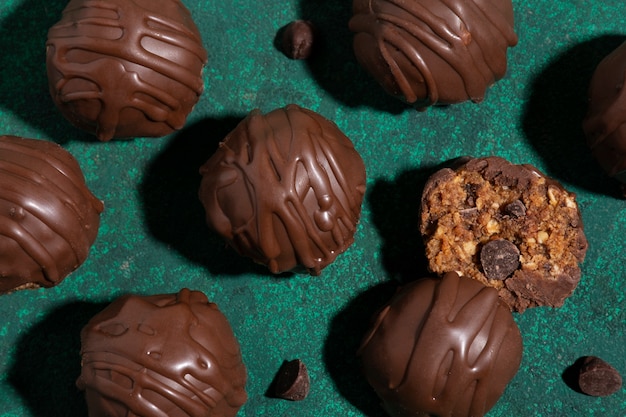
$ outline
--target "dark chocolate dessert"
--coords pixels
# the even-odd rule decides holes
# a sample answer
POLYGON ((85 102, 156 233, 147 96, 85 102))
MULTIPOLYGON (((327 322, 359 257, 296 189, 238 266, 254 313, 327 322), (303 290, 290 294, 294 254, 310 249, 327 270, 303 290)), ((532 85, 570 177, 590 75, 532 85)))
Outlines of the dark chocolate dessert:
POLYGON ((523 349, 520 332, 507 306, 500 299, 496 290, 466 277, 460 277, 455 273, 448 273, 441 279, 422 279, 403 286, 377 316, 373 326, 366 336, 358 352, 365 376, 380 398, 386 411, 393 417, 433 416, 482 417, 494 406, 519 368, 523 349))
POLYGON ((203 90, 202 70, 207 60, 207 54, 202 44, 200 34, 189 12, 179 0, 105 0, 99 1, 71 0, 64 10, 62 19, 49 30, 47 44, 47 68, 50 91, 55 103, 65 117, 76 126, 96 135, 102 141, 140 136, 155 137, 166 135, 182 127, 203 90))
POLYGON ((436 104, 452 104, 470 100, 477 102, 482 101, 487 88, 505 75, 507 64, 507 48, 517 45, 517 38, 513 25, 512 0, 353 0, 353 16, 349 23, 350 28, 354 33, 354 50, 357 60, 383 87, 388 93, 420 108, 436 104))
POLYGON ((606 173, 623 183, 626 183, 626 42, 616 49, 602 60, 595 70, 590 83, 588 94, 589 98, 588 111, 583 122, 583 129, 586 135, 588 143, 594 156, 606 173))
POLYGON ((198 196, 204 205, 208 225, 225 238, 228 243, 240 253, 269 268, 272 273, 306 270, 312 275, 319 275, 321 270, 332 262, 353 243, 366 185, 366 177, 364 163, 350 140, 331 122, 314 112, 292 104, 264 115, 255 109, 221 142, 218 151, 201 167, 202 181, 198 196))
POLYGON ((496 289, 512 310, 522 312, 527 308, 544 305, 559 308, 579 283, 581 273, 579 264, 584 260, 588 244, 584 234, 582 220, 574 194, 567 191, 556 180, 549 178, 530 165, 516 165, 498 157, 471 158, 453 168, 445 168, 437 172, 428 181, 422 195, 420 229, 425 241, 430 270, 440 274, 455 271, 496 289))
POLYGON ((84 262, 98 234, 103 203, 94 196, 87 187, 80 166, 71 154, 55 143, 42 140, 28 139, 12 136, 0 136, 0 224, 0 294, 22 289, 55 286, 84 262))
POLYGON ((76 385, 85 392, 90 417, 122 417, 126 416, 159 417, 234 417, 247 398, 245 387, 247 375, 238 343, 226 318, 202 292, 183 289, 177 294, 142 296, 129 295, 119 298, 90 320, 81 333, 82 371, 76 385))

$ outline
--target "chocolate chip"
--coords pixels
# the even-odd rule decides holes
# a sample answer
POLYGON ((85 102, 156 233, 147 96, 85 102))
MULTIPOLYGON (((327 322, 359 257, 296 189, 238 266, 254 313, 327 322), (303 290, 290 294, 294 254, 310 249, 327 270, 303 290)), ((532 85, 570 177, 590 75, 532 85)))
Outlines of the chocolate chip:
POLYGON ((526 212, 526 208, 521 200, 517 199, 504 207, 504 213, 508 215, 516 218, 520 218, 525 216, 526 212))
POLYGON ((284 399, 294 401, 299 401, 305 399, 309 393, 310 385, 310 380, 306 366, 300 359, 283 362, 278 372, 274 381, 274 396, 284 399))
POLYGON ((282 49, 287 57, 298 60, 308 58, 311 54, 313 49, 315 34, 315 29, 313 25, 310 21, 302 20, 296 20, 287 25, 284 29, 282 37, 282 49))
POLYGON ((494 279, 503 280, 513 273, 519 266, 519 262, 520 250, 511 242, 504 239, 497 239, 486 243, 482 248, 480 254, 480 261, 482 265, 485 276, 489 279, 494 279))
POLYGON ((465 186, 466 196, 467 194, 466 200, 466 204, 471 207, 475 207, 476 203, 477 194, 479 187, 477 184, 466 184, 465 186))
POLYGON ((578 383, 581 391, 586 394, 592 396, 607 396, 613 394, 621 388, 622 384, 622 378, 619 372, 609 364, 600 358, 593 356, 586 356, 583 361, 579 373, 578 383))

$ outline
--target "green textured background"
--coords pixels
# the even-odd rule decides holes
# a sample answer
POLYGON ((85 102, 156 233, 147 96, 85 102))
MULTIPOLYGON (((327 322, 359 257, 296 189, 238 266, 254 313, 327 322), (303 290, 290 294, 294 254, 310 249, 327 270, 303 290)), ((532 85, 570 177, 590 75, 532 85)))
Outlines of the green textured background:
POLYGON ((614 197, 615 185, 603 175, 587 151, 580 128, 589 76, 600 59, 626 38, 626 6, 623 0, 514 0, 519 45, 509 51, 509 74, 491 89, 482 105, 468 103, 419 113, 386 96, 360 69, 353 58, 347 24, 351 7, 350 0, 220 1, 185 0, 200 29, 210 57, 204 76, 206 88, 185 129, 165 138, 99 143, 73 128, 61 117, 48 96, 45 69, 45 40, 48 27, 58 20, 65 2, 58 0, 4 0, 0 6, 0 133, 58 141, 79 160, 90 188, 106 205, 99 236, 85 264, 55 289, 18 292, 0 297, 0 415, 19 417, 85 416, 83 398, 73 385, 79 370, 79 332, 86 320, 114 298, 128 292, 145 294, 176 292, 183 286, 204 291, 226 314, 240 340, 249 375, 249 399, 240 416, 383 416, 375 397, 359 377, 353 354, 376 304, 387 298, 397 283, 424 275, 424 262, 416 229, 418 200, 425 178, 441 163, 460 155, 500 155, 516 163, 532 163, 577 193, 590 245, 583 267, 583 281, 561 309, 537 308, 515 316, 523 334, 525 350, 521 369, 489 416, 626 416, 626 398, 623 390, 607 398, 592 398, 576 392, 566 384, 567 369, 578 357, 594 353, 626 373, 626 313, 624 305, 626 202, 614 197), (368 188, 355 244, 319 277, 295 276, 274 277, 226 249, 203 225, 203 211, 196 197, 199 165, 214 151, 217 141, 254 107, 267 111, 295 102, 333 120, 353 140, 367 167, 368 188), (295 18, 311 18, 321 30, 319 55, 309 62, 289 60, 273 46, 277 30, 295 18), (308 365, 313 385, 309 397, 300 403, 268 398, 265 393, 282 360, 300 358, 308 365))

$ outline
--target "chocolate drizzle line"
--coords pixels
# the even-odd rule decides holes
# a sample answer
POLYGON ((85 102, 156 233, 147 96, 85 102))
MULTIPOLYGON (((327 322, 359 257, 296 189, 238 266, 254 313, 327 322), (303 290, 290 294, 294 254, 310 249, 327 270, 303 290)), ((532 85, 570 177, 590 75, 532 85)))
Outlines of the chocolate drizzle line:
POLYGON ((623 144, 626 140, 626 136, 621 128, 626 122, 626 113, 624 109, 626 101, 626 41, 618 47, 602 60, 594 72, 589 88, 589 101, 587 113, 583 121, 582 126, 586 136, 588 144, 597 160, 609 176, 613 177, 626 184, 626 157, 623 144))
POLYGON ((592 148, 599 144, 626 122, 626 116, 620 104, 626 102, 626 69, 625 69, 623 78, 619 84, 616 84, 615 93, 611 96, 615 99, 602 111, 592 115, 585 121, 584 128, 588 131, 596 134, 590 142, 592 148))

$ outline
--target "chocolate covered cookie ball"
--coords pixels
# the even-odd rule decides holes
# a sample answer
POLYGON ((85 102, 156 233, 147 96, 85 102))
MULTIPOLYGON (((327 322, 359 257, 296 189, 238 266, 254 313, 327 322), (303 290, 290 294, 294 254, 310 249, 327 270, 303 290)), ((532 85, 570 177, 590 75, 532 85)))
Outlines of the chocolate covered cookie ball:
POLYGON ((148 296, 127 295, 119 298, 90 320, 81 333, 82 372, 76 383, 80 390, 84 390, 90 417, 123 417, 132 415, 146 417, 201 417, 205 416, 234 417, 247 398, 245 387, 247 375, 238 343, 226 318, 202 292, 183 289, 179 293, 148 296))
POLYGON ((353 243, 366 185, 366 175, 363 161, 350 140, 331 122, 314 112, 292 104, 264 115, 258 110, 253 111, 221 142, 218 150, 201 168, 202 179, 199 196, 204 206, 208 225, 225 238, 228 243, 242 255, 268 267, 272 273, 291 271, 306 271, 312 275, 317 275, 353 243))
POLYGON ((99 1, 73 0, 65 7, 61 20, 48 31, 46 64, 50 90, 54 102, 61 112, 72 124, 97 136, 100 141, 140 136, 153 137, 163 136, 183 127, 187 117, 197 102, 203 89, 202 70, 207 61, 207 54, 202 44, 200 34, 189 12, 179 0, 103 0, 99 1))
POLYGON ((520 332, 507 306, 499 299, 497 291, 469 278, 450 272, 441 279, 427 278, 403 286, 381 310, 363 341, 358 353, 365 377, 381 399, 385 409, 391 417, 435 416, 480 417, 485 415, 496 403, 519 368, 522 354, 522 341, 520 332))
POLYGON ((581 275, 580 264, 584 259, 588 244, 584 233, 582 220, 575 194, 565 190, 561 184, 529 165, 516 165, 498 157, 465 159, 455 167, 442 169, 429 178, 424 189, 421 204, 420 230, 425 242, 430 271, 440 274, 455 271, 496 289, 512 310, 521 312, 530 307, 541 306, 561 307, 577 286, 581 275))
POLYGON ((353 0, 353 16, 349 23, 350 29, 355 33, 353 45, 357 60, 382 86, 388 93, 405 101, 420 109, 435 104, 452 104, 470 100, 476 102, 482 101, 486 91, 490 86, 505 75, 507 64, 507 48, 517 45, 517 37, 514 31, 512 0, 353 0))
POLYGON ((42 140, 29 139, 12 136, 0 136, 0 225, 0 294, 22 289, 50 287, 58 284, 85 261, 98 233, 103 203, 93 195, 87 186, 79 164, 71 154, 55 143, 42 140))

